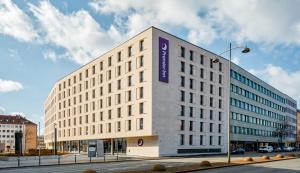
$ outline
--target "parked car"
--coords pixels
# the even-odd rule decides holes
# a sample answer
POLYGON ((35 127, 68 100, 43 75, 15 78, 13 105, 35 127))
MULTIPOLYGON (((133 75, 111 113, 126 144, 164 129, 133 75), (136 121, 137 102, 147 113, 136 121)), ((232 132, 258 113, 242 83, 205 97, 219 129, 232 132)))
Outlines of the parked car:
POLYGON ((284 151, 289 152, 294 151, 296 149, 293 147, 284 147, 284 151))
POLYGON ((276 152, 282 152, 284 150, 280 147, 278 147, 273 150, 276 152))
POLYGON ((262 153, 265 153, 270 152, 268 153, 273 152, 273 147, 271 146, 263 146, 265 147, 260 147, 258 151, 262 153))
POLYGON ((230 153, 235 154, 244 154, 245 152, 246 151, 242 148, 237 148, 231 151, 233 152, 230 153))

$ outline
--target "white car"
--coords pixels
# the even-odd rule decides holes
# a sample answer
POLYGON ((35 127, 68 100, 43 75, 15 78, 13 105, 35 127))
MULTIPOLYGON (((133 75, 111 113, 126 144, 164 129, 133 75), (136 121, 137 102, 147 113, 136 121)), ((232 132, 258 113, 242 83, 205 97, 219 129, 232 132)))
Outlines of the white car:
POLYGON ((284 151, 289 152, 294 151, 294 147, 286 147, 285 146, 284 151))
POLYGON ((268 153, 273 152, 273 147, 271 146, 263 146, 265 147, 261 147, 259 148, 259 152, 265 153, 268 152, 268 153))

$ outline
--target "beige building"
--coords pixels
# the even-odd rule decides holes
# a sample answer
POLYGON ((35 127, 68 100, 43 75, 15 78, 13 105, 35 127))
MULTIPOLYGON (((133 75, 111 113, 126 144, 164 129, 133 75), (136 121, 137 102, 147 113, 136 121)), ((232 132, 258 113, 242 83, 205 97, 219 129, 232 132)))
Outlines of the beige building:
POLYGON ((86 145, 88 140, 104 140, 104 146, 106 151, 124 152, 128 155, 151 156, 177 155, 207 153, 227 153, 226 144, 227 120, 226 116, 228 109, 229 92, 228 85, 228 60, 221 58, 216 60, 216 55, 212 53, 156 28, 151 27, 68 75, 57 81, 54 85, 45 102, 45 143, 47 148, 53 148, 55 139, 54 128, 57 128, 58 150, 77 150, 86 151, 86 145))
POLYGON ((26 119, 26 118, 19 115, 0 115, 0 152, 14 152, 15 150, 15 133, 18 132, 22 132, 23 136, 22 138, 22 142, 21 146, 23 151, 28 152, 28 150, 32 149, 36 149, 37 145, 37 125, 29 120, 26 119))

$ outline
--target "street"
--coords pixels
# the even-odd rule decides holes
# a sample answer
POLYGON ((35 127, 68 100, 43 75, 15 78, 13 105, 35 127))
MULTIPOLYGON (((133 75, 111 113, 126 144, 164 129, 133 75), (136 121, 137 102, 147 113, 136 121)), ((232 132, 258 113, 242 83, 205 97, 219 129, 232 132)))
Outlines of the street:
POLYGON ((249 173, 299 173, 300 171, 300 159, 292 159, 294 160, 290 160, 271 162, 258 164, 254 164, 242 166, 229 167, 225 168, 217 169, 213 169, 202 171, 198 171, 194 173, 230 173, 234 172, 249 173))
MULTIPOLYGON (((99 163, 87 164, 57 165, 36 167, 20 168, 0 169, 0 173, 51 173, 55 172, 60 173, 80 173, 87 169, 92 169, 97 170, 98 173, 103 172, 108 173, 112 173, 125 171, 132 170, 138 170, 151 169, 154 164, 158 163, 168 166, 166 167, 187 165, 197 163, 199 163, 204 160, 208 160, 212 162, 226 162, 226 156, 207 156, 201 157, 197 157, 183 158, 169 158, 158 160, 151 160, 129 161, 115 162, 99 163)), ((293 159, 295 160, 284 161, 280 161, 269 163, 252 165, 233 167, 232 168, 209 170, 210 171, 214 171, 217 173, 227 171, 227 172, 236 171, 240 171, 252 173, 265 172, 264 170, 274 173, 278 170, 281 173, 285 173, 296 172, 300 172, 300 159, 293 159)), ((246 156, 242 155, 238 155, 233 157, 233 159, 240 159, 246 156)), ((261 154, 258 154, 257 157, 261 156, 261 154)), ((271 153, 270 153, 269 155, 275 155, 271 153)), ((253 154, 247 154, 250 155, 255 155, 253 154)))

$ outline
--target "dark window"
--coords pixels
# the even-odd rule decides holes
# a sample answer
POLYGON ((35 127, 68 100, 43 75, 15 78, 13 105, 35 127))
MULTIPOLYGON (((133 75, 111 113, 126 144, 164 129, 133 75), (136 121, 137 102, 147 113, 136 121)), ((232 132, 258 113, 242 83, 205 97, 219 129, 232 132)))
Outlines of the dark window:
POLYGON ((193 52, 194 51, 190 50, 190 60, 193 61, 193 52))
POLYGON ((181 47, 181 57, 185 57, 185 48, 183 47, 181 47))

